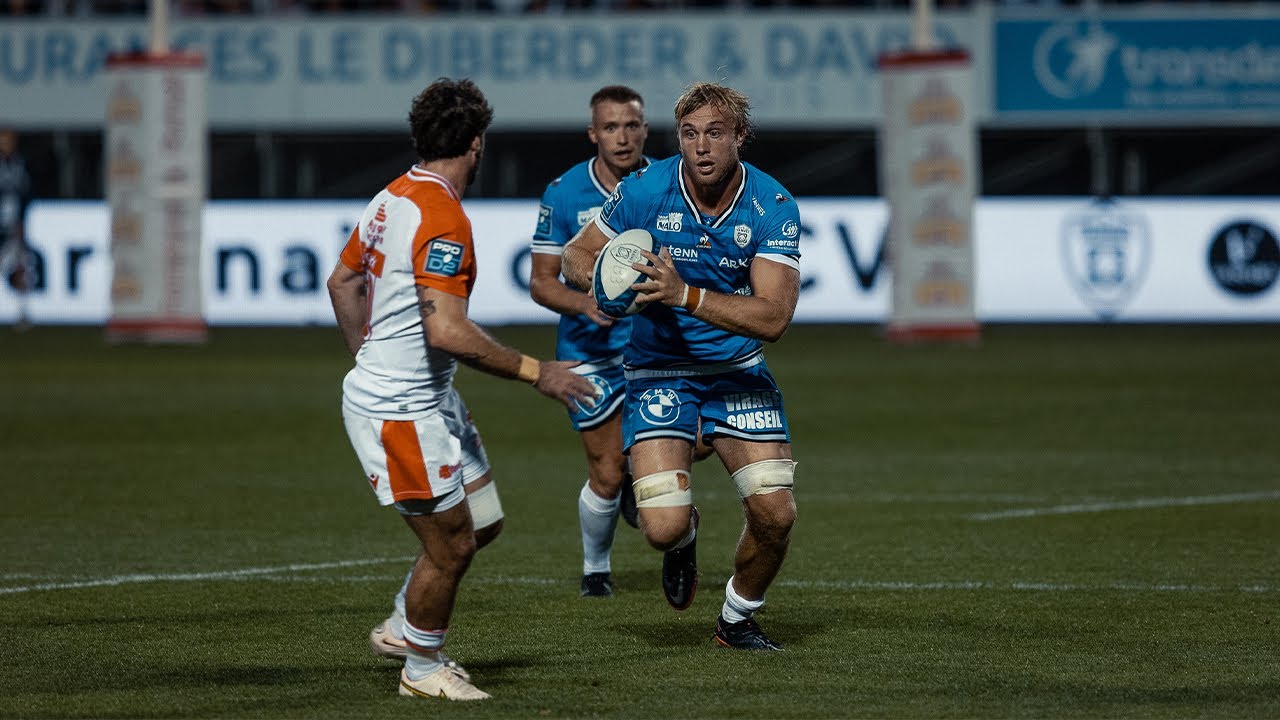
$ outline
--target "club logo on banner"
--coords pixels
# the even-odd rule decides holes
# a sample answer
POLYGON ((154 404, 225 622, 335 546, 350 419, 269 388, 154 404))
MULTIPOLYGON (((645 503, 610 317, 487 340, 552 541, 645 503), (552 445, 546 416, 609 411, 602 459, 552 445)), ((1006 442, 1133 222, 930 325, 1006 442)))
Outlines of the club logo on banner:
POLYGON ((1043 89, 1051 95, 1061 99, 1071 99, 1089 95, 1097 91, 1105 78, 1108 60, 1119 44, 1116 35, 1103 29, 1100 23, 1095 21, 1087 23, 1066 22, 1053 25, 1040 36, 1034 47, 1034 72, 1043 89))
POLYGON ((1062 267, 1079 298, 1104 320, 1111 320, 1123 310, 1143 283, 1151 260, 1151 232, 1145 215, 1118 205, 1111 201, 1099 201, 1086 210, 1068 214, 1063 225, 1061 239, 1062 267))
POLYGON ((1208 261, 1212 277, 1222 289, 1236 296, 1253 296, 1264 292, 1273 286, 1280 271, 1280 246, 1274 233, 1264 225, 1250 221, 1231 222, 1217 232, 1210 243, 1208 261))

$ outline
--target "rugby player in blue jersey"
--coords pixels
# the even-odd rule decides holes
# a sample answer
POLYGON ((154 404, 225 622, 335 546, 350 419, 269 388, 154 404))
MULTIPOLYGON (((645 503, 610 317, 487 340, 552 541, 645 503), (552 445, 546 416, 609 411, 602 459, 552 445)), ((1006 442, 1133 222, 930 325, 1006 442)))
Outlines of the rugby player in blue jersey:
POLYGON ((792 490, 795 466, 782 396, 763 358, 763 343, 777 341, 789 327, 799 294, 800 218, 795 200, 777 181, 739 158, 740 148, 750 135, 749 100, 743 93, 716 83, 696 83, 688 87, 674 106, 681 155, 654 163, 621 182, 596 217, 575 236, 563 253, 563 272, 570 284, 589 288, 594 259, 606 242, 623 231, 640 228, 652 233, 660 253, 644 255, 655 265, 643 268, 647 279, 635 285, 646 307, 632 318, 631 337, 624 354, 627 390, 622 426, 624 448, 629 452, 640 525, 649 543, 664 553, 662 583, 668 602, 680 611, 690 606, 697 586, 696 543, 698 516, 691 494, 691 452, 700 433, 710 443, 734 481, 743 504, 745 523, 713 638, 724 647, 758 650, 780 650, 753 619, 784 559, 796 511, 792 490))
POLYGON ((650 162, 642 153, 648 132, 642 96, 629 87, 614 85, 601 88, 590 98, 591 122, 586 133, 597 149, 595 156, 576 165, 550 183, 543 195, 532 243, 530 290, 533 301, 560 314, 556 358, 582 362, 573 370, 587 376, 602 394, 595 407, 570 409, 570 421, 580 436, 587 460, 588 477, 577 498, 583 548, 583 574, 579 593, 586 598, 612 596, 611 551, 628 464, 622 448, 620 410, 625 392, 622 353, 630 333, 630 320, 616 320, 600 312, 589 295, 561 282, 561 257, 564 247, 579 230, 593 220, 620 180, 650 162))

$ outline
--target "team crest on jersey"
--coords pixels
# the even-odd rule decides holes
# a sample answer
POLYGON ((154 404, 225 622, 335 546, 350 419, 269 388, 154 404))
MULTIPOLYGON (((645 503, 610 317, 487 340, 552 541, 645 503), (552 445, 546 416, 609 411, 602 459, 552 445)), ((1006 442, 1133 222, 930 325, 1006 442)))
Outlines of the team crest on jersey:
POLYGON ((641 416, 648 424, 663 426, 672 424, 680 416, 679 397, 675 391, 664 388, 655 388, 646 391, 640 396, 639 407, 641 416))
POLYGON ((670 212, 665 215, 659 215, 656 221, 656 229, 665 232, 679 232, 682 228, 682 223, 683 213, 679 212, 670 212))
POLYGON ((435 239, 429 245, 424 270, 428 273, 449 277, 454 277, 461 271, 464 246, 455 242, 439 239, 435 239))
POLYGON ((601 207, 597 206, 581 211, 577 212, 577 225, 579 229, 581 228, 594 219, 597 214, 601 211, 601 207))
POLYGON ((747 225, 743 224, 735 225, 734 234, 734 243, 740 248, 744 248, 751 242, 752 234, 751 228, 747 225))

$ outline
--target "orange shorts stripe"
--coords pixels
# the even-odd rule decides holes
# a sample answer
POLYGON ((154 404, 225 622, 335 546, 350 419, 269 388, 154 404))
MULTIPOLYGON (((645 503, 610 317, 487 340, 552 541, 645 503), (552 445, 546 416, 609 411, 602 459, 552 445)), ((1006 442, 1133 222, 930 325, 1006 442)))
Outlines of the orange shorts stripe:
POLYGON ((382 423, 381 437, 386 456, 389 481, 393 496, 398 501, 408 499, 429 499, 433 497, 425 464, 414 421, 397 421, 387 420, 382 423))

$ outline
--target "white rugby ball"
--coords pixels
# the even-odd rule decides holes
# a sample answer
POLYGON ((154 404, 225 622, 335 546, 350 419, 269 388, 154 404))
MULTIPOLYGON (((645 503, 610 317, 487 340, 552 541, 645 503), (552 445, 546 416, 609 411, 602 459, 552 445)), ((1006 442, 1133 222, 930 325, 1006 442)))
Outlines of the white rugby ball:
POLYGON ((603 313, 617 319, 638 312, 643 308, 634 302, 639 293, 630 287, 634 284, 644 280, 648 277, 632 267, 633 262, 652 267, 652 262, 641 255, 641 250, 655 253, 654 239, 645 229, 633 229, 621 233, 607 243, 598 255, 593 271, 593 294, 598 307, 603 313))

